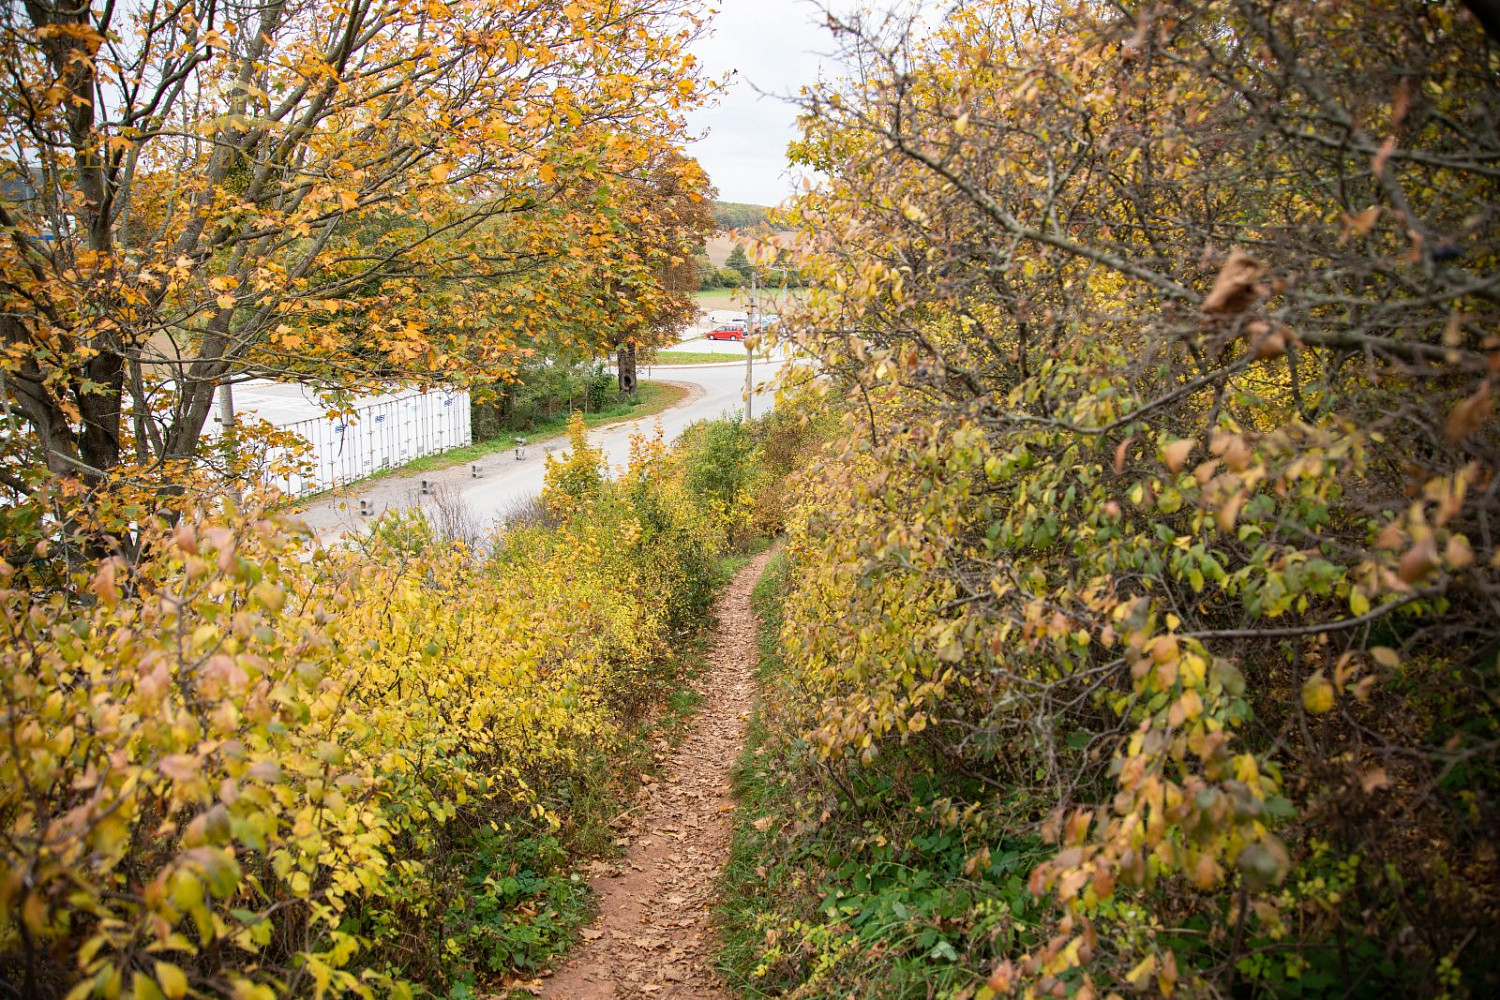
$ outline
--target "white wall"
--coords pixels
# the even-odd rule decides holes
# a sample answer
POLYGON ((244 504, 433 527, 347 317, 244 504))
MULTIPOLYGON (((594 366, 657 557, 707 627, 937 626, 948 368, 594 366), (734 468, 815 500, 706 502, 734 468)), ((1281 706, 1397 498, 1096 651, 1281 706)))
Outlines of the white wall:
MULTIPOLYGON (((266 481, 292 496, 319 492, 425 456, 471 443, 470 399, 466 391, 408 391, 356 400, 350 414, 327 417, 324 406, 302 387, 266 382, 251 382, 233 388, 237 421, 258 417, 305 440, 311 446, 306 473, 287 476, 267 475, 266 481)), ((274 449, 268 459, 285 458, 274 449)))

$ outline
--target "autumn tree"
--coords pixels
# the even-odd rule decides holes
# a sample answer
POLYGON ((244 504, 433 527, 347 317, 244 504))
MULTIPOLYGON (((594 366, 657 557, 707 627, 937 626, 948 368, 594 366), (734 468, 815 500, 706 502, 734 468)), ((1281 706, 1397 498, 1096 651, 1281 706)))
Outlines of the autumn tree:
POLYGON ((628 187, 618 219, 617 251, 607 259, 608 270, 605 278, 607 323, 614 340, 621 391, 633 395, 636 390, 636 348, 668 345, 697 312, 694 295, 700 284, 696 255, 714 230, 708 180, 697 161, 671 150, 661 153, 628 187))
POLYGON ((39 0, 0 13, 4 246, 0 249, 4 398, 15 432, 6 437, 5 485, 14 503, 57 481, 94 491, 108 482, 179 485, 197 449, 218 388, 246 376, 287 372, 345 388, 377 376, 477 377, 510 359, 521 337, 547 325, 549 305, 593 276, 576 258, 611 253, 613 236, 585 248, 572 239, 579 219, 613 211, 614 183, 664 156, 681 131, 680 113, 700 87, 683 45, 698 24, 683 0, 482 0, 457 4, 386 0, 182 3, 167 6, 39 0), (586 183, 594 193, 584 201, 567 195, 586 183))
MULTIPOLYGON (((807 741, 830 777, 812 814, 833 829, 865 815, 855 858, 901 856, 929 833, 965 843, 964 873, 999 892, 999 839, 1025 831, 1047 844, 1030 870, 1033 916, 998 929, 980 907, 954 919, 951 951, 971 962, 973 995, 1117 991, 1274 992, 1302 975, 1339 992, 1493 992, 1500 884, 1497 687, 1500 446, 1492 402, 1500 366, 1496 50, 1461 4, 1391 0, 1359 6, 1255 0, 1181 0, 1168 4, 964 2, 927 35, 901 19, 831 19, 852 75, 808 94, 796 158, 830 179, 797 206, 815 292, 793 328, 847 403, 847 428, 809 478, 789 556, 797 575, 782 641, 807 741), (921 808, 875 814, 870 788, 926 789, 921 808)), ((840 911, 803 944, 863 975, 870 955, 840 911)))

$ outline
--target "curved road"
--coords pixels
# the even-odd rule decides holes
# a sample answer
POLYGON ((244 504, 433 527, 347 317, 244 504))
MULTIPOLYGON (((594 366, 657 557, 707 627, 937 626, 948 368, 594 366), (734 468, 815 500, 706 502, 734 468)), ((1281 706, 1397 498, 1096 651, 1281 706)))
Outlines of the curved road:
MULTIPOLYGON (((435 521, 477 536, 485 535, 508 513, 541 493, 547 451, 566 454, 565 435, 530 442, 521 461, 510 451, 496 453, 479 460, 480 477, 475 479, 468 464, 433 472, 392 476, 344 488, 340 493, 310 502, 295 513, 325 544, 362 531, 374 518, 359 514, 359 500, 369 501, 374 514, 422 506, 435 521), (433 484, 431 496, 420 492, 423 478, 433 484)), ((624 467, 629 457, 629 436, 634 432, 651 433, 659 418, 669 441, 674 439, 690 424, 744 411, 744 365, 742 361, 722 364, 652 367, 650 379, 687 385, 689 393, 680 403, 658 414, 590 430, 589 441, 602 449, 610 467, 624 467)), ((752 413, 759 415, 770 411, 774 399, 765 384, 783 363, 757 359, 754 370, 756 389, 752 413)), ((684 349, 701 350, 705 347, 695 342, 682 345, 684 349)), ((743 359, 743 346, 729 343, 736 352, 743 359)))

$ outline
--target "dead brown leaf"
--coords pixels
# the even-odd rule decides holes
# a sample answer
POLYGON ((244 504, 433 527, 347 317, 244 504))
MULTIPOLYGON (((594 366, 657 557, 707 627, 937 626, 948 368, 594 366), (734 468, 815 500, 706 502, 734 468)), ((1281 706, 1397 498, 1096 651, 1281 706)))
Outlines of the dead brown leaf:
POLYGON ((1234 249, 1221 269, 1209 294, 1204 300, 1201 307, 1203 312, 1214 314, 1233 314, 1245 311, 1256 298, 1256 285, 1266 273, 1266 268, 1261 262, 1243 250, 1234 249))

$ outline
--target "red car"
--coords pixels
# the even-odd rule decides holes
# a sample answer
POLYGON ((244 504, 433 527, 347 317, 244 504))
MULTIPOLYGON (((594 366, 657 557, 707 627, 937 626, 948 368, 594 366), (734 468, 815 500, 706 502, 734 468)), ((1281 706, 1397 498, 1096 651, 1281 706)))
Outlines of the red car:
POLYGON ((745 333, 744 325, 722 324, 715 327, 706 334, 706 339, 713 340, 733 340, 738 341, 743 340, 745 333))

